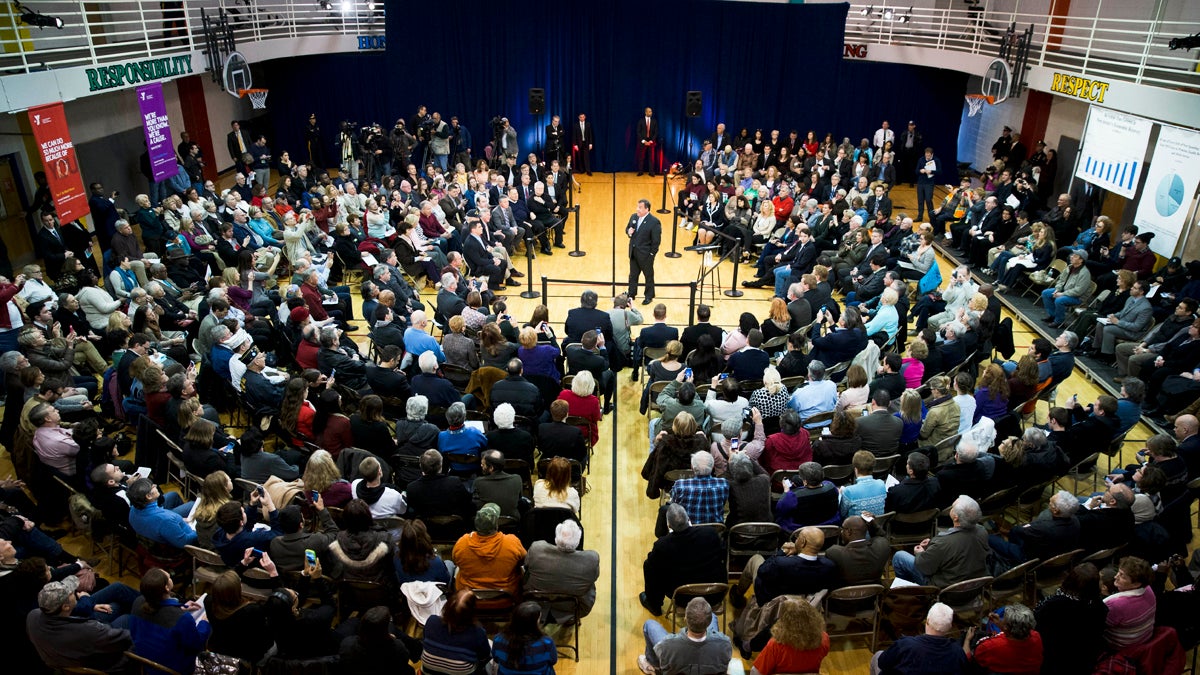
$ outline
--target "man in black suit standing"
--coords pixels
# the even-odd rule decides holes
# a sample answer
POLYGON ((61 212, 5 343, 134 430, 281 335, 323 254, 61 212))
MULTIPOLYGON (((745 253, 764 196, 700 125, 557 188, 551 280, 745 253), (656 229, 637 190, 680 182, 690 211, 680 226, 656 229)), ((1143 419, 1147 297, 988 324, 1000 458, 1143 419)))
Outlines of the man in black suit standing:
POLYGON ((561 160, 564 154, 565 140, 565 130, 562 126, 558 114, 551 117, 551 124, 546 126, 545 132, 546 132, 545 159, 547 163, 557 160, 561 160))
POLYGON ((658 134, 658 123, 649 106, 644 109, 644 116, 636 123, 636 137, 637 141, 636 160, 637 175, 641 176, 644 172, 643 167, 648 167, 648 171, 651 177, 656 176, 656 153, 658 134))
POLYGON ((578 117, 578 122, 572 133, 572 141, 574 160, 574 166, 577 171, 591 176, 590 155, 595 143, 593 125, 586 118, 586 114, 580 113, 578 117))
POLYGON ((227 148, 233 163, 236 167, 240 163, 243 155, 248 152, 251 145, 251 141, 248 132, 242 130, 238 121, 231 122, 231 131, 227 136, 227 148))
POLYGON ((628 294, 631 299, 637 296, 638 281, 640 274, 645 276, 646 293, 642 305, 648 305, 653 300, 655 292, 654 285, 654 259, 661 242, 661 222, 650 212, 651 204, 647 199, 640 199, 636 211, 631 217, 627 226, 627 234, 630 238, 628 249, 630 264, 628 294))
POLYGON ((51 211, 43 211, 41 215, 41 224, 37 231, 34 243, 37 251, 43 258, 46 264, 48 279, 58 279, 65 263, 67 249, 65 241, 57 225, 56 215, 51 211))

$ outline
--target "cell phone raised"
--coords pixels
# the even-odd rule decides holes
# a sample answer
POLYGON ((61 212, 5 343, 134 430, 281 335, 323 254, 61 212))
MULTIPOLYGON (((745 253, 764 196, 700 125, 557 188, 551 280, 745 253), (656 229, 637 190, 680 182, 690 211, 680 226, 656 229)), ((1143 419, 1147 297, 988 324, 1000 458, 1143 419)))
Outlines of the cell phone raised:
POLYGON ((316 552, 312 549, 305 549, 305 559, 308 565, 316 565, 317 561, 316 552))

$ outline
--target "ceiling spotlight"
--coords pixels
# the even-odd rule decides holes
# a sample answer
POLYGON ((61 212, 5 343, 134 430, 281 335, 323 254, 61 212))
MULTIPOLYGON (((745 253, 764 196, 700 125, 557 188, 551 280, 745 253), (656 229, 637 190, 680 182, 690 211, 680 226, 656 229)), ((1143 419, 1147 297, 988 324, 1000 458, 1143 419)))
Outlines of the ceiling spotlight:
POLYGON ((20 14, 20 18, 24 24, 41 28, 54 28, 63 29, 65 24, 63 20, 58 17, 41 14, 23 6, 20 2, 13 2, 14 6, 20 14))
POLYGON ((883 20, 888 21, 892 21, 894 17, 893 9, 888 8, 882 11, 882 16, 883 20))
POLYGON ((328 11, 333 9, 332 3, 328 0, 319 0, 318 5, 320 9, 328 11))
POLYGON ((911 21, 912 9, 914 9, 910 6, 907 11, 896 19, 898 23, 907 23, 911 21))
POLYGON ((859 14, 862 16, 869 16, 873 8, 872 6, 865 6, 863 9, 859 10, 859 14))
POLYGON ((342 13, 347 14, 351 13, 353 10, 353 3, 349 0, 342 0, 341 5, 341 9, 342 13))

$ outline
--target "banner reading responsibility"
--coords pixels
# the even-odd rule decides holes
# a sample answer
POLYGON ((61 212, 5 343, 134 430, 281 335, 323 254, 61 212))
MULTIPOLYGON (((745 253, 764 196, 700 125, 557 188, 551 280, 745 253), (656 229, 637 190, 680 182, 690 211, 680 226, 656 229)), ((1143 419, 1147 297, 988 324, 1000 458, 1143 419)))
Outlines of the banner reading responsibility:
POLYGON ((165 180, 178 174, 174 148, 171 141, 171 134, 163 96, 162 84, 157 82, 136 88, 136 92, 140 111, 143 121, 145 139, 154 180, 159 181, 165 180))
POLYGON ((48 183, 59 220, 64 223, 80 219, 88 215, 87 197, 74 148, 70 137, 62 102, 58 102, 28 109, 28 114, 35 140, 39 147, 48 183))
POLYGON ((1138 206, 1134 223, 1142 231, 1153 231, 1157 236, 1151 241, 1151 248, 1163 256, 1172 256, 1179 241, 1200 179, 1200 134, 1194 131, 1163 125, 1160 129, 1151 164, 1138 206))

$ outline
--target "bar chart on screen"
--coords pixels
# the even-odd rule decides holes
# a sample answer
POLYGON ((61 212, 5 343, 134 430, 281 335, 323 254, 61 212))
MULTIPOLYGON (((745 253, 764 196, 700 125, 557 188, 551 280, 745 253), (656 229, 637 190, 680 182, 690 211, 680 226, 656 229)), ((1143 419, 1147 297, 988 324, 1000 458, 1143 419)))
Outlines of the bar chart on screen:
POLYGON ((1090 156, 1085 156, 1082 161, 1082 168, 1084 173, 1102 180, 1122 186, 1129 190, 1134 190, 1139 163, 1138 161, 1130 161, 1118 163, 1110 161, 1106 161, 1090 156))
POLYGON ((1127 198, 1132 198, 1136 193, 1145 161, 1153 124, 1150 120, 1091 105, 1075 175, 1099 187, 1127 198))

